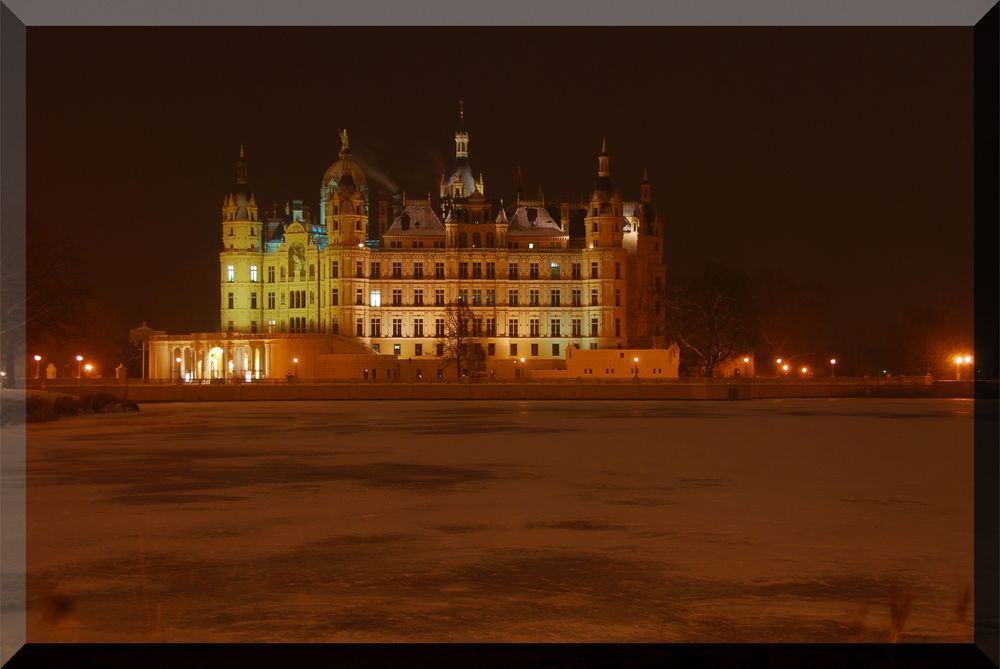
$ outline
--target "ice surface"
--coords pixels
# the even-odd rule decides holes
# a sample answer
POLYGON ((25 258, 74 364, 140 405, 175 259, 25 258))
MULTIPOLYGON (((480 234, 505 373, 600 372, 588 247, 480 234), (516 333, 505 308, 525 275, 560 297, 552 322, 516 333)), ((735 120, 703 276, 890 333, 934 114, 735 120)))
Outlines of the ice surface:
POLYGON ((144 405, 139 413, 82 416, 28 427, 29 641, 888 641, 891 597, 913 597, 901 641, 971 641, 971 602, 960 603, 972 580, 972 403, 964 400, 839 399, 736 402, 514 401, 396 402, 265 402, 144 405))

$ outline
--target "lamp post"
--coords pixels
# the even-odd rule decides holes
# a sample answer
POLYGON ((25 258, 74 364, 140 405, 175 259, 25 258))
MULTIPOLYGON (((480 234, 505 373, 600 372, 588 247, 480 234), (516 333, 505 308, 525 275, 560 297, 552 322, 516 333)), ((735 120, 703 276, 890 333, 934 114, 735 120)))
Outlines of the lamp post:
POLYGON ((776 359, 776 364, 778 368, 779 372, 779 378, 780 376, 780 372, 782 369, 781 364, 782 366, 782 357, 781 359, 780 357, 776 359))
POLYGON ((639 372, 638 365, 639 360, 638 356, 637 356, 633 358, 634 368, 633 366, 633 371, 635 379, 638 380, 638 376, 639 372))
POLYGON ((298 377, 298 364, 299 360, 297 357, 293 357, 292 361, 294 366, 294 375, 297 381, 298 377))
POLYGON ((744 378, 748 378, 749 374, 748 370, 749 356, 744 356, 743 361, 745 366, 744 373, 744 378))
POLYGON ((961 381, 961 365, 963 360, 962 356, 955 356, 956 372, 956 381, 961 381))
POLYGON ((85 365, 84 366, 83 368, 89 378, 91 372, 93 371, 93 365, 89 363, 85 365))
POLYGON ((83 359, 84 359, 82 355, 78 355, 77 354, 76 359, 78 363, 78 373, 77 377, 78 379, 82 378, 82 367, 83 359))
POLYGON ((807 378, 808 372, 808 368, 804 366, 800 370, 803 377, 803 378, 807 378))
POLYGON ((835 377, 835 371, 837 362, 836 358, 830 358, 829 362, 831 366, 831 377, 835 377))
POLYGON ((179 357, 175 357, 175 361, 177 370, 177 376, 178 382, 181 382, 181 368, 182 358, 178 356, 179 357))
POLYGON ((32 357, 36 363, 36 379, 40 379, 40 362, 42 359, 41 355, 36 354, 32 357))

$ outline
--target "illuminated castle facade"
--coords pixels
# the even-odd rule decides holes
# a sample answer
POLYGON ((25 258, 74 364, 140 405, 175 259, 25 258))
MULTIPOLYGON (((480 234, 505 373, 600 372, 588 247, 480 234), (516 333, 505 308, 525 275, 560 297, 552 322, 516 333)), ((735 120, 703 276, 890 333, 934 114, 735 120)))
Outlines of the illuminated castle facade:
POLYGON ((662 348, 665 269, 663 262, 663 225, 652 204, 650 185, 644 177, 639 202, 625 202, 612 183, 610 158, 604 145, 598 158, 596 182, 584 211, 565 202, 554 206, 517 197, 512 208, 488 199, 482 175, 476 177, 469 164, 469 134, 461 124, 455 134, 455 166, 450 176, 441 176, 438 206, 427 199, 378 200, 373 222, 378 237, 369 240, 370 192, 365 173, 352 158, 347 132, 342 131, 340 157, 326 170, 321 183, 318 217, 297 201, 283 213, 262 213, 248 186, 248 168, 242 149, 236 165, 236 191, 226 196, 222 209, 220 268, 221 330, 236 333, 323 333, 355 338, 376 353, 391 353, 404 358, 442 355, 446 305, 463 302, 472 312, 471 334, 486 357, 521 357, 564 358, 569 344, 583 349, 662 348), (570 238, 570 218, 583 213, 584 237, 570 238))
POLYGON ((663 224, 652 202, 650 185, 644 173, 638 201, 625 201, 612 182, 610 157, 604 144, 597 159, 597 179, 587 200, 575 205, 523 199, 520 184, 512 207, 488 198, 483 176, 474 174, 469 161, 470 139, 460 110, 453 172, 440 178, 438 200, 379 196, 374 212, 366 174, 352 157, 347 130, 341 132, 340 157, 323 174, 316 211, 299 201, 263 212, 249 186, 248 164, 242 146, 236 165, 235 187, 222 203, 219 291, 220 332, 155 336, 151 341, 150 376, 183 380, 252 380, 292 376, 307 379, 431 378, 449 364, 449 315, 459 310, 469 322, 462 350, 476 362, 464 371, 500 378, 522 375, 520 370, 567 370, 571 356, 585 375, 620 377, 629 349, 658 351, 643 356, 644 376, 677 377, 677 346, 665 347, 663 327, 665 282, 663 224), (578 235, 570 237, 571 220, 578 235))

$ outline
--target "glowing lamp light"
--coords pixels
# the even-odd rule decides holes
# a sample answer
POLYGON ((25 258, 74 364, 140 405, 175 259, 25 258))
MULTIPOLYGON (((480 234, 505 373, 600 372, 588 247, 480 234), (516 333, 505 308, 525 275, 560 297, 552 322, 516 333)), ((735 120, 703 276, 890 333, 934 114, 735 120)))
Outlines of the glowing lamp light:
POLYGON ((84 365, 84 370, 89 373, 90 372, 93 370, 93 365, 88 363, 89 364, 84 365))
POLYGON ((789 365, 787 364, 785 364, 782 366, 782 370, 786 372, 789 370, 789 365))
POLYGON ((182 358, 180 357, 176 357, 175 360, 176 363, 179 364, 182 362, 182 358))
POLYGON ((955 361, 956 364, 962 364, 963 360, 962 356, 956 356, 955 361))
POLYGON ((776 363, 780 365, 781 363, 782 365, 782 358, 777 358, 776 363))
POLYGON ((964 359, 964 362, 968 364, 969 362, 970 364, 972 360, 971 356, 966 355, 964 359))
POLYGON ((808 372, 808 368, 806 367, 802 367, 801 369, 801 373, 804 374, 805 374, 808 372))
POLYGON ((523 365, 525 363, 525 359, 526 358, 522 357, 521 356, 520 361, 523 365))
POLYGON ((744 357, 743 360, 744 363, 749 363, 749 357, 744 357))
POLYGON ((0 377, 4 377, 6 376, 6 372, 4 371, 0 371, 0 377))
POLYGON ((296 364, 300 361, 299 360, 297 357, 294 357, 292 360, 293 363, 296 364))
POLYGON ((84 358, 83 357, 82 355, 77 355, 75 359, 79 362, 82 362, 84 358))
POLYGON ((37 354, 33 356, 33 358, 36 362, 40 362, 42 358, 42 356, 37 354))
POLYGON ((837 360, 834 358, 833 358, 829 361, 831 365, 833 365, 837 364, 837 360))

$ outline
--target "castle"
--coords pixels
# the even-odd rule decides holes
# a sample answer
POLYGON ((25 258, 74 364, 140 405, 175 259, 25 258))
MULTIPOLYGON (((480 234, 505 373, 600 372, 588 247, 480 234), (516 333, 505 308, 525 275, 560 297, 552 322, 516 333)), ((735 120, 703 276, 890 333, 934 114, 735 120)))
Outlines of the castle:
MULTIPOLYGON (((235 188, 222 203, 220 270, 220 333, 158 337, 149 368, 162 378, 209 379, 233 377, 248 380, 286 375, 307 378, 376 377, 388 355, 423 379, 423 368, 441 370, 450 355, 456 308, 469 320, 462 334, 472 362, 463 373, 504 374, 519 362, 557 369, 573 351, 612 351, 664 349, 664 305, 663 222, 653 205, 650 185, 644 173, 638 201, 625 201, 612 182, 611 160, 605 143, 597 159, 597 177, 588 200, 577 205, 524 199, 519 183, 512 207, 488 197, 482 173, 477 177, 470 164, 470 138, 460 106, 453 172, 440 178, 438 200, 379 195, 375 215, 370 217, 371 195, 365 171, 353 160, 347 130, 341 131, 339 157, 322 176, 317 217, 301 200, 263 214, 249 186, 248 163, 242 146, 236 163, 235 188), (569 225, 574 218, 583 222, 583 236, 571 237, 569 225)), ((399 377, 400 365, 387 364, 382 377, 399 377)), ((676 367, 669 363, 659 374, 676 377, 676 367)))

